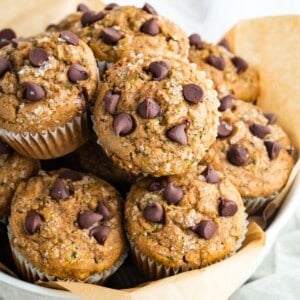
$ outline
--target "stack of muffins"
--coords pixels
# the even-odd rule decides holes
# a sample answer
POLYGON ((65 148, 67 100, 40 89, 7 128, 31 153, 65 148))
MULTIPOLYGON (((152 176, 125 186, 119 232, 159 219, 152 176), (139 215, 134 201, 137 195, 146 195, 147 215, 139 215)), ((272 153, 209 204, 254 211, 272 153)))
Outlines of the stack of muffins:
POLYGON ((69 280, 103 284, 125 260, 128 244, 135 261, 148 279, 156 279, 185 271, 204 267, 221 260, 235 253, 241 245, 247 230, 247 214, 257 214, 278 194, 285 184, 294 165, 295 151, 283 129, 276 124, 276 115, 262 112, 254 103, 258 96, 258 74, 242 58, 231 53, 225 39, 216 45, 203 42, 198 34, 186 35, 178 26, 161 16, 147 3, 141 8, 110 3, 100 12, 92 11, 83 4, 79 4, 76 12, 68 16, 58 24, 49 26, 46 32, 27 38, 18 38, 11 29, 0 30, 0 180, 1 184, 0 217, 9 217, 8 233, 14 259, 21 276, 27 280, 69 280), (72 152, 72 165, 75 170, 64 168, 50 171, 40 170, 39 161, 63 156, 72 152), (124 202, 119 192, 130 189, 124 202))

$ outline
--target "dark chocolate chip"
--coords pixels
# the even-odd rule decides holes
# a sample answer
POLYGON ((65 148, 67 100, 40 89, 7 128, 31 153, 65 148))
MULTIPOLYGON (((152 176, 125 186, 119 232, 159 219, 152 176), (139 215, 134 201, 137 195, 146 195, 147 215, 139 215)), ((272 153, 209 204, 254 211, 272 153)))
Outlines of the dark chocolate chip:
POLYGON ((160 81, 166 78, 170 69, 170 67, 168 63, 163 61, 155 61, 149 64, 149 71, 151 72, 153 76, 153 80, 160 81))
POLYGON ((0 58, 0 78, 4 76, 6 72, 11 71, 12 69, 12 65, 10 61, 8 59, 4 58, 0 58))
POLYGON ((181 125, 177 125, 171 128, 167 131, 167 137, 173 141, 178 143, 182 145, 187 145, 188 141, 187 139, 186 128, 187 125, 185 124, 179 124, 181 125))
POLYGON ((10 41, 15 38, 16 38, 16 34, 15 33, 12 29, 8 28, 6 28, 0 31, 0 41, 2 40, 6 40, 10 41))
POLYGON ((0 156, 5 155, 10 155, 12 153, 12 149, 7 144, 0 141, 0 156))
POLYGON ((233 105, 233 101, 235 100, 235 97, 231 95, 227 95, 220 99, 220 105, 218 109, 221 112, 228 110, 226 109, 231 110, 233 105))
POLYGON ((194 228, 192 228, 199 237, 204 239, 206 240, 210 240, 214 235, 216 231, 216 227, 213 221, 209 220, 204 220, 202 221, 201 221, 197 224, 196 224, 194 228))
POLYGON ((163 195, 168 204, 172 205, 176 205, 182 200, 184 193, 182 188, 178 186, 175 186, 171 181, 166 187, 164 191, 163 195))
POLYGON ((34 48, 30 53, 28 58, 33 67, 39 67, 43 64, 49 60, 49 58, 48 54, 44 49, 40 48, 34 48))
POLYGON ((148 190, 153 192, 154 191, 159 191, 167 186, 168 182, 168 178, 166 177, 162 177, 158 179, 157 179, 151 183, 148 187, 148 190))
POLYGON ((282 147, 281 146, 278 142, 272 141, 265 141, 264 144, 266 148, 268 155, 270 159, 271 160, 275 159, 279 154, 280 151, 282 147))
POLYGON ((104 102, 105 110, 110 114, 114 114, 116 110, 116 108, 120 98, 120 95, 116 93, 115 92, 114 94, 112 90, 109 90, 106 94, 104 98, 104 102))
POLYGON ((223 70, 224 70, 226 64, 224 58, 222 57, 211 54, 211 55, 208 56, 206 60, 207 63, 217 69, 222 71, 223 70))
POLYGON ((236 144, 232 146, 231 147, 227 153, 227 160, 232 164, 236 166, 241 166, 245 165, 249 157, 249 153, 248 153, 247 149, 242 146, 236 144))
POLYGON ((250 124, 249 128, 252 134, 257 137, 262 139, 267 135, 271 133, 271 131, 269 127, 261 124, 255 123, 251 125, 250 124))
POLYGON ((105 16, 106 15, 102 12, 101 11, 99 12, 98 13, 90 10, 85 12, 84 12, 81 18, 81 23, 83 27, 90 25, 104 18, 105 16))
POLYGON ((1 40, 0 43, 0 49, 4 47, 5 46, 9 45, 11 42, 12 41, 6 40, 1 40))
POLYGON ((184 99, 189 102, 195 104, 201 101, 202 101, 203 95, 204 94, 202 88, 199 86, 195 84, 188 84, 184 86, 182 91, 184 99))
POLYGON ((228 40, 225 38, 221 39, 218 43, 218 45, 223 47, 229 51, 231 51, 230 48, 228 40))
POLYGON ((238 206, 237 206, 236 202, 222 198, 220 200, 219 208, 219 212, 220 216, 226 217, 230 217, 236 214, 237 210, 238 210, 238 206))
POLYGON ((216 172, 212 167, 209 166, 205 168, 205 170, 200 174, 203 176, 204 176, 207 183, 215 184, 219 182, 219 178, 216 172))
POLYGON ((79 44, 79 40, 78 36, 74 33, 70 31, 66 30, 60 32, 60 37, 66 41, 68 43, 72 45, 78 46, 77 45, 79 44))
POLYGON ((271 125, 276 123, 277 119, 277 115, 273 113, 265 113, 263 114, 266 119, 268 120, 268 124, 269 124, 271 125))
POLYGON ((121 33, 116 29, 112 28, 109 28, 107 27, 102 30, 101 37, 104 43, 111 45, 115 45, 122 37, 121 33))
POLYGON ((247 70, 248 66, 247 62, 242 58, 238 56, 234 56, 231 60, 236 69, 236 72, 239 74, 245 72, 247 70))
POLYGON ((189 36, 189 42, 190 46, 194 46, 195 48, 200 50, 201 49, 203 48, 203 44, 201 38, 199 34, 194 33, 189 36))
POLYGON ((90 11, 90 9, 85 4, 81 3, 79 5, 78 3, 77 10, 77 11, 85 13, 84 12, 90 11))
POLYGON ((143 10, 150 14, 155 15, 157 14, 156 10, 148 3, 145 3, 142 9, 143 10))
POLYGON ((138 114, 143 118, 148 119, 155 118, 160 113, 161 109, 159 105, 154 99, 148 98, 138 105, 137 110, 138 114))
POLYGON ((221 120, 219 126, 218 125, 217 137, 219 138, 223 138, 227 137, 231 134, 233 130, 232 125, 226 122, 221 120))
POLYGON ((73 63, 69 68, 67 74, 69 81, 73 83, 77 83, 79 81, 83 81, 89 78, 89 75, 85 68, 81 65, 77 63, 73 63))
POLYGON ((133 119, 131 115, 126 113, 120 113, 114 117, 113 128, 116 135, 120 136, 124 136, 130 134, 134 129, 134 123, 133 119))
POLYGON ((94 237, 99 244, 104 245, 105 242, 107 238, 111 231, 111 228, 105 225, 100 225, 91 229, 89 234, 94 237))
POLYGON ((53 199, 58 200, 62 200, 68 198, 70 195, 69 187, 66 185, 62 179, 56 179, 55 183, 54 184, 50 194, 53 199))
POLYGON ((111 3, 107 5, 104 9, 106 10, 110 10, 115 9, 113 8, 120 6, 116 3, 111 3))
POLYGON ((25 229, 28 234, 32 235, 39 231, 42 221, 43 221, 41 215, 33 211, 30 211, 25 220, 25 229))
POLYGON ((79 213, 77 217, 77 222, 80 228, 85 229, 87 229, 91 227, 96 223, 103 220, 103 216, 90 210, 84 210, 79 213))
POLYGON ((82 179, 82 175, 78 172, 70 169, 64 169, 59 172, 59 178, 65 179, 69 179, 73 181, 78 181, 82 179))
POLYGON ((157 21, 155 18, 152 18, 143 23, 140 29, 140 31, 144 33, 149 35, 154 36, 158 35, 160 31, 159 28, 157 21))
POLYGON ((96 209, 96 212, 102 216, 103 217, 102 221, 105 221, 110 219, 114 216, 113 215, 108 208, 103 202, 99 202, 96 209))
POLYGON ((143 210, 143 216, 147 221, 155 223, 162 223, 164 220, 164 209, 161 204, 157 202, 154 202, 150 204, 143 210))
POLYGON ((44 88, 39 85, 33 82, 29 82, 29 81, 23 83, 24 91, 24 96, 28 101, 32 101, 33 102, 38 101, 44 98, 46 94, 44 88))

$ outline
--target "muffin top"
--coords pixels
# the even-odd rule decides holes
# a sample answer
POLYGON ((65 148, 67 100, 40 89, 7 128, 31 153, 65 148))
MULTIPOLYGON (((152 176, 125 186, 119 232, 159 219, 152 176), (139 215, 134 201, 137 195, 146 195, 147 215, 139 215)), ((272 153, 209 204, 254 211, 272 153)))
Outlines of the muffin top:
POLYGON ((231 53, 223 46, 210 44, 202 41, 198 34, 194 34, 189 37, 190 43, 189 60, 192 62, 197 64, 200 69, 206 71, 209 77, 213 80, 216 89, 220 98, 229 94, 231 94, 242 100, 254 102, 258 97, 259 89, 258 74, 252 67, 248 66, 247 62, 242 58, 231 53))
POLYGON ((238 189, 242 197, 248 198, 269 197, 280 190, 285 184, 294 165, 293 152, 293 148, 288 137, 281 127, 275 124, 276 120, 276 116, 269 113, 265 114, 255 105, 238 100, 235 100, 229 96, 222 99, 221 104, 219 109, 223 110, 220 120, 220 124, 218 130, 218 138, 215 143, 209 150, 203 161, 211 165, 217 170, 223 173, 224 177, 228 178, 238 189))
POLYGON ((236 188, 226 179, 220 180, 219 175, 210 167, 201 166, 197 169, 191 170, 185 174, 154 179, 148 178, 137 181, 132 187, 127 197, 125 211, 126 225, 130 240, 140 252, 167 267, 179 268, 185 270, 203 267, 222 259, 236 251, 240 245, 246 230, 246 216, 242 200, 236 188))
POLYGON ((12 202, 12 209, 10 222, 13 247, 23 255, 31 264, 47 274, 55 276, 60 279, 76 279, 83 280, 94 274, 100 273, 111 268, 124 252, 126 244, 121 223, 121 198, 114 188, 104 181, 96 177, 90 176, 67 169, 63 169, 49 173, 40 172, 39 176, 31 178, 27 183, 20 183, 12 202))
POLYGON ((38 161, 30 158, 24 157, 20 155, 8 146, 7 144, 0 140, 0 218, 9 212, 10 208, 11 199, 20 181, 25 180, 32 176, 37 174, 40 166, 38 161))
POLYGON ((0 128, 19 133, 28 132, 34 133, 53 128, 70 121, 75 117, 82 114, 86 108, 86 103, 94 94, 97 85, 98 77, 96 63, 92 52, 89 47, 74 34, 68 31, 63 31, 59 33, 45 33, 17 43, 0 49, 0 120, 0 128))
POLYGON ((135 174, 144 173, 153 174, 157 176, 182 173, 199 162, 210 145, 215 141, 219 115, 217 110, 218 102, 215 91, 212 87, 212 82, 206 78, 205 72, 199 72, 196 66, 177 56, 144 56, 140 54, 128 60, 126 58, 119 61, 106 71, 104 82, 101 86, 94 110, 95 128, 100 144, 108 155, 121 167, 135 174))
POLYGON ((96 58, 102 61, 114 62, 123 57, 135 53, 143 53, 154 52, 160 54, 164 53, 168 51, 174 52, 187 58, 189 45, 187 35, 176 25, 172 22, 158 15, 154 9, 149 4, 145 4, 142 9, 132 6, 115 6, 112 10, 103 10, 101 19, 87 26, 81 35, 81 38, 88 43, 93 50, 96 58))

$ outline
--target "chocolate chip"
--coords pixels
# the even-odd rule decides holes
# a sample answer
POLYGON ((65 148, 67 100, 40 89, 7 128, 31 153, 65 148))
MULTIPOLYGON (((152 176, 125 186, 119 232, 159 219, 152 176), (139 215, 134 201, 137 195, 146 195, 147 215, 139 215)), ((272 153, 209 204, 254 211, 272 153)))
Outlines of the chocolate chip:
POLYGON ((85 68, 81 65, 77 63, 73 63, 69 68, 67 74, 69 81, 73 83, 77 83, 79 81, 83 81, 89 78, 89 75, 85 68))
POLYGON ((40 48, 34 48, 30 53, 28 58, 29 58, 30 63, 35 67, 39 67, 43 64, 49 60, 49 58, 48 54, 44 49, 40 48))
POLYGON ((173 141, 178 143, 182 145, 187 145, 188 141, 187 139, 186 128, 186 124, 179 124, 181 125, 177 125, 171 128, 167 131, 167 137, 173 141))
POLYGON ((67 198, 70 196, 70 192, 68 187, 64 182, 62 179, 56 179, 56 180, 54 184, 50 194, 53 199, 58 200, 62 200, 67 198))
POLYGON ((242 58, 238 56, 234 56, 231 60, 236 69, 236 72, 239 74, 245 72, 247 70, 248 66, 247 62, 242 58))
POLYGON ((28 234, 32 235, 39 231, 42 221, 43 221, 41 215, 33 211, 30 211, 25 220, 25 229, 28 234))
POLYGON ((159 28, 157 21, 155 18, 152 18, 143 23, 140 29, 140 31, 144 33, 149 35, 154 36, 158 35, 160 31, 159 28))
POLYGON ((138 114, 143 118, 148 119, 155 118, 160 113, 161 109, 158 103, 154 100, 150 98, 148 98, 138 105, 137 110, 138 114))
POLYGON ((133 119, 131 115, 126 113, 120 113, 114 118, 113 127, 114 131, 116 135, 120 136, 124 136, 130 134, 134 129, 134 123, 133 119))
POLYGON ((170 69, 170 67, 168 63, 163 61, 155 61, 149 64, 149 71, 151 72, 153 76, 153 80, 160 81, 166 78, 170 69))
POLYGON ((11 63, 8 59, 4 58, 0 58, 0 78, 4 76, 7 73, 5 72, 11 71, 13 66, 12 65, 11 63))
POLYGON ((233 105, 233 101, 235 100, 235 97, 231 95, 227 95, 220 99, 220 105, 218 109, 221 112, 228 110, 226 109, 231 110, 233 105))
POLYGON ((261 124, 255 123, 251 125, 250 124, 249 128, 252 134, 257 137, 262 139, 267 135, 271 133, 271 131, 269 127, 261 124))
POLYGON ((114 8, 120 6, 116 3, 111 3, 109 4, 103 9, 108 10, 112 10, 114 8))
POLYGON ((77 217, 77 222, 80 228, 85 229, 87 229, 91 227, 96 223, 103 220, 103 216, 90 210, 84 210, 79 213, 77 217))
POLYGON ((231 147, 227 153, 227 160, 232 164, 236 166, 241 166, 245 165, 249 157, 249 153, 248 153, 247 149, 242 146, 236 144, 232 146, 231 147))
POLYGON ((280 151, 282 147, 281 146, 278 142, 269 141, 265 141, 264 144, 266 148, 268 155, 270 159, 271 160, 275 159, 279 154, 280 151))
POLYGON ((99 244, 104 245, 105 242, 107 238, 111 231, 111 228, 105 225, 100 225, 91 229, 89 234, 94 237, 99 244))
POLYGON ((101 37, 104 43, 111 45, 115 45, 122 37, 121 33, 117 30, 113 28, 109 28, 107 27, 102 30, 101 37))
POLYGON ((225 65, 226 64, 224 58, 222 57, 211 54, 212 55, 210 55, 206 58, 206 62, 210 65, 217 69, 222 71, 223 69, 224 71, 225 65))
POLYGON ((143 210, 143 216, 147 221, 155 223, 162 223, 164 219, 164 209, 161 204, 157 202, 154 202, 150 204, 143 210))
POLYGON ((83 27, 85 27, 94 23, 104 18, 105 16, 106 15, 102 12, 101 11, 99 12, 98 13, 90 10, 85 12, 84 12, 81 18, 81 23, 83 27))
POLYGON ((218 125, 217 137, 219 138, 223 138, 227 137, 231 134, 233 129, 231 124, 230 124, 225 121, 222 121, 221 119, 219 126, 218 125))
POLYGON ((162 177, 158 179, 157 179, 151 183, 148 187, 148 191, 158 191, 166 187, 168 183, 168 178, 166 177, 162 177))
POLYGON ((68 43, 72 45, 73 45, 77 46, 79 44, 79 40, 78 36, 74 33, 70 31, 66 30, 65 31, 61 31, 60 33, 60 37, 66 41, 68 43))
POLYGON ((113 216, 113 215, 107 207, 103 202, 99 202, 97 208, 96 207, 96 212, 102 216, 103 217, 102 221, 106 221, 112 218, 113 216))
POLYGON ((142 9, 143 10, 150 14, 155 15, 157 14, 156 10, 148 3, 145 3, 142 9))
POLYGON ((202 88, 199 86, 195 84, 188 84, 184 86, 182 91, 184 99, 189 102, 195 104, 201 101, 202 101, 203 95, 204 94, 202 88))
POLYGON ((12 149, 7 144, 0 141, 0 156, 5 155, 10 155, 12 153, 12 149))
POLYGON ((166 187, 164 191, 163 195, 168 204, 172 205, 176 205, 180 202, 183 197, 184 193, 182 188, 178 186, 175 186, 171 181, 166 187))
POLYGON ((189 36, 189 42, 190 46, 194 46, 195 48, 200 50, 201 49, 203 48, 203 44, 201 38, 199 34, 194 33, 189 36))
POLYGON ((195 233, 201 238, 203 238, 206 240, 210 240, 214 235, 216 231, 216 227, 213 221, 209 220, 205 220, 201 221, 197 224, 196 224, 194 228, 192 228, 195 233))
POLYGON ((6 28, 0 31, 0 41, 2 40, 6 40, 10 41, 14 38, 16 38, 16 34, 15 33, 12 29, 8 28, 6 28))
POLYGON ((5 46, 9 45, 11 42, 12 41, 6 40, 1 40, 0 43, 0 49, 4 47, 5 46))
POLYGON ((120 98, 120 95, 116 93, 113 93, 113 90, 109 90, 106 94, 104 98, 104 102, 105 110, 110 114, 114 114, 116 110, 116 108, 120 98))
POLYGON ((222 198, 220 200, 219 208, 219 212, 220 216, 226 217, 230 217, 236 214, 237 210, 238 210, 238 206, 237 206, 236 202, 222 198))
POLYGON ((59 172, 59 178, 65 179, 69 179, 73 181, 78 181, 82 179, 82 175, 78 172, 70 169, 64 169, 59 172))
POLYGON ((85 4, 81 3, 79 5, 78 3, 77 10, 77 11, 85 13, 84 12, 90 11, 90 9, 85 4))
POLYGON ((265 113, 263 114, 266 119, 268 120, 268 124, 269 124, 271 125, 276 123, 277 119, 277 115, 273 113, 265 113))
POLYGON ((26 99, 33 102, 38 101, 42 99, 46 96, 45 90, 40 85, 33 82, 29 82, 29 81, 23 83, 24 91, 24 95, 25 99, 26 99))
POLYGON ((222 40, 218 42, 218 45, 223 47, 229 51, 231 51, 230 48, 228 40, 225 38, 222 39, 222 40))
POLYGON ((205 168, 205 170, 200 174, 203 176, 204 176, 207 183, 215 184, 219 182, 219 178, 216 172, 212 167, 209 166, 205 168))

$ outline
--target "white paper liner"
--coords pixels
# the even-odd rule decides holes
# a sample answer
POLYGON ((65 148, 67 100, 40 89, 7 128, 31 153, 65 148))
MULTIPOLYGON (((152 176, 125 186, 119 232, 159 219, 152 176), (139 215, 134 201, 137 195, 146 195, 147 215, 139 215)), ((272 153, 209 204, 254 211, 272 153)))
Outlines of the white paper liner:
POLYGON ((15 150, 21 154, 21 155, 37 159, 50 159, 62 156, 72 152, 81 146, 88 138, 88 129, 87 114, 83 113, 80 117, 79 115, 69 122, 54 129, 32 134, 28 133, 19 134, 17 133, 8 131, 0 127, 0 137, 15 150))

